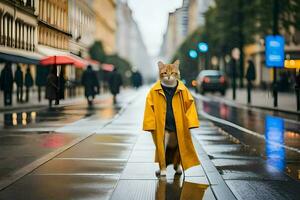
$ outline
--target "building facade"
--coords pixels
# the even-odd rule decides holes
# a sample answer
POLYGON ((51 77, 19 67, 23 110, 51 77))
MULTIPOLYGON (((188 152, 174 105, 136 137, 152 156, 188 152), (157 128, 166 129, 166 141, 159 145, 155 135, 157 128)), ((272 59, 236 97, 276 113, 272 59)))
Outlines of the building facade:
POLYGON ((71 53, 79 56, 84 58, 88 57, 88 49, 94 41, 94 36, 96 28, 95 27, 95 15, 93 11, 92 5, 93 1, 91 0, 68 0, 68 7, 69 29, 72 35, 69 41, 69 49, 71 53))
POLYGON ((34 52, 37 45, 37 16, 35 11, 37 4, 37 2, 33 0, 24 1, 20 0, 4 0, 0 2, 0 44, 2 53, 13 54, 17 55, 20 54, 26 56, 30 55, 31 52, 34 52))
POLYGON ((95 40, 99 40, 102 41, 104 49, 107 54, 112 54, 116 52, 116 33, 117 29, 116 12, 117 5, 115 1, 116 0, 94 0, 92 4, 95 15, 95 32, 94 36, 95 40))
POLYGON ((154 74, 153 65, 152 67, 151 59, 148 54, 145 44, 143 40, 142 35, 135 21, 132 16, 132 12, 127 3, 121 2, 123 1, 118 1, 117 6, 117 21, 118 25, 116 42, 117 50, 118 55, 124 58, 129 61, 132 65, 134 69, 139 70, 146 81, 147 81, 153 78, 154 74))
POLYGON ((183 0, 182 7, 178 8, 173 12, 169 13, 169 18, 167 27, 166 31, 164 35, 163 41, 160 52, 160 56, 168 62, 174 55, 177 49, 187 36, 191 34, 200 26, 204 25, 204 13, 208 10, 209 6, 213 5, 213 0, 183 0))
MULTIPOLYGON (((265 87, 266 85, 270 85, 273 81, 273 70, 269 68, 266 67, 265 62, 265 48, 264 39, 262 38, 257 37, 255 43, 247 45, 244 47, 245 59, 244 71, 246 71, 247 67, 247 60, 251 59, 254 63, 256 68, 256 76, 255 85, 265 87)), ((280 34, 284 36, 285 40, 285 59, 289 60, 290 59, 299 59, 300 57, 300 31, 295 31, 297 30, 292 27, 291 28, 291 32, 287 33, 282 30, 281 29, 280 34)), ((296 73, 297 72, 293 69, 283 69, 283 71, 288 72, 290 76, 291 75, 296 73)), ((282 70, 277 70, 279 74, 282 73, 282 70)))
POLYGON ((71 35, 68 28, 69 27, 68 20, 68 0, 39 0, 38 21, 38 44, 42 47, 50 47, 56 49, 68 50, 69 46, 69 38, 71 35))

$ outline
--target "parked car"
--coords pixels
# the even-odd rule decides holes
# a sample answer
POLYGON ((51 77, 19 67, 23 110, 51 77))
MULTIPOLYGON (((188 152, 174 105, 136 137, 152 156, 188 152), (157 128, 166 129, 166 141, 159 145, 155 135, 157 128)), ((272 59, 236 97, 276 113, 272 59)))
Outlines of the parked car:
POLYGON ((219 92, 224 96, 226 92, 227 87, 227 83, 225 75, 220 71, 216 70, 202 70, 197 77, 196 82, 196 91, 202 93, 200 94, 204 94, 206 92, 219 92))

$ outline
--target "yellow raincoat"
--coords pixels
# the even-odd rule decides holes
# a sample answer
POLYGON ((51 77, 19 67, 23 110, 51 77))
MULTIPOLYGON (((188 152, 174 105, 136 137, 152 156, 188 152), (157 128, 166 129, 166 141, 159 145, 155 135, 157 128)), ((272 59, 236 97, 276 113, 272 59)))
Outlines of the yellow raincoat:
MULTIPOLYGON (((178 81, 178 85, 172 100, 172 104, 173 110, 176 126, 177 137, 179 149, 179 156, 175 162, 178 163, 178 159, 181 160, 182 165, 184 170, 187 170, 189 168, 200 164, 196 153, 193 145, 191 135, 189 129, 199 127, 199 123, 195 105, 193 98, 189 91, 181 81, 178 81)), ((143 128, 144 131, 150 131, 152 135, 156 148, 156 152, 155 161, 159 163, 160 168, 166 168, 164 141, 165 124, 166 110, 166 98, 159 79, 155 84, 150 90, 147 96, 144 115, 143 128)))

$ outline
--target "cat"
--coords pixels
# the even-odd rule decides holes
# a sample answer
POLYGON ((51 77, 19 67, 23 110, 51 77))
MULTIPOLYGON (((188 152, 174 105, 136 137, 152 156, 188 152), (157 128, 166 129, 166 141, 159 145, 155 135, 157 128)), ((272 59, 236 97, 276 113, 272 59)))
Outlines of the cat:
POLYGON ((164 63, 160 61, 158 62, 160 81, 161 79, 161 84, 167 87, 175 87, 177 84, 177 80, 181 79, 180 78, 179 66, 180 62, 181 61, 177 60, 172 64, 164 64, 164 63))
MULTIPOLYGON (((159 76, 162 87, 163 86, 168 89, 172 88, 171 91, 173 88, 173 96, 178 83, 179 78, 180 80, 180 75, 179 66, 180 62, 181 61, 177 60, 172 64, 164 64, 164 63, 160 61, 158 62, 159 72, 159 76)), ((175 131, 171 131, 165 130, 164 147, 165 151, 166 163, 167 165, 172 163, 173 159, 174 158, 177 151, 178 145, 177 136, 175 131)), ((182 168, 180 164, 176 165, 178 166, 174 166, 174 170, 175 170, 177 175, 181 175, 182 173, 182 168)), ((159 176, 166 176, 166 169, 161 169, 157 171, 156 170, 156 175, 159 176)))

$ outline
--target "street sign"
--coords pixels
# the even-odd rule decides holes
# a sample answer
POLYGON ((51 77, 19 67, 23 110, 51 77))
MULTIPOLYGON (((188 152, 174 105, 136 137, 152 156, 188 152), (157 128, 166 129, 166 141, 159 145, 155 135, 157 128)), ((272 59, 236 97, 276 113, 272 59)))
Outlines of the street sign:
POLYGON ((285 68, 296 69, 300 69, 300 60, 285 60, 284 65, 285 68))
POLYGON ((265 54, 266 62, 266 66, 269 68, 283 68, 284 66, 284 37, 283 37, 279 35, 270 35, 265 37, 265 45, 266 49, 265 54))

